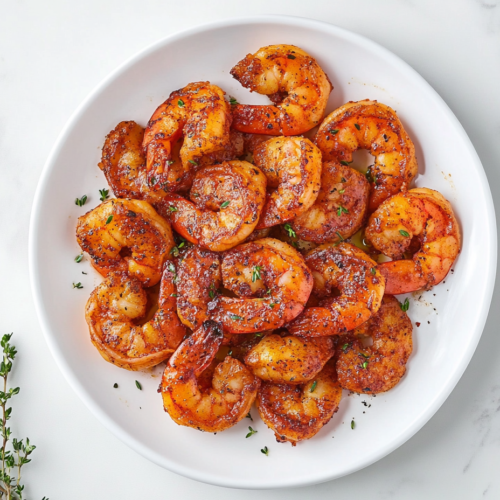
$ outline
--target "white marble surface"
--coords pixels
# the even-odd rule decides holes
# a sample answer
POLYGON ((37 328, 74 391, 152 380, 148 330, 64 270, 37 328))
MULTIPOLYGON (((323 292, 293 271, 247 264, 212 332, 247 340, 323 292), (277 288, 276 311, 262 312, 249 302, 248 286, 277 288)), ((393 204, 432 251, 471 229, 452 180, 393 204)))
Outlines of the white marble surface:
POLYGON ((231 490, 200 484, 165 471, 142 458, 109 433, 86 409, 63 378, 52 359, 39 328, 29 287, 27 258, 28 226, 33 196, 43 164, 59 132, 76 107, 95 85, 120 63, 145 46, 173 32, 208 21, 242 15, 280 13, 320 19, 368 36, 407 60, 440 93, 462 123, 482 159, 495 200, 500 194, 500 0, 320 0, 304 2, 293 0, 254 0, 250 2, 186 0, 182 2, 151 0, 89 0, 77 3, 60 0, 0 0, 0 167, 3 180, 0 184, 0 305, 0 333, 12 331, 20 354, 13 381, 21 386, 11 426, 15 434, 28 435, 38 447, 25 472, 28 498, 68 499, 207 498, 276 499, 331 498, 408 499, 453 499, 500 498, 500 377, 499 292, 497 287, 487 325, 477 350, 461 381, 435 417, 412 439, 389 456, 366 469, 339 480, 303 489, 256 492, 231 490))

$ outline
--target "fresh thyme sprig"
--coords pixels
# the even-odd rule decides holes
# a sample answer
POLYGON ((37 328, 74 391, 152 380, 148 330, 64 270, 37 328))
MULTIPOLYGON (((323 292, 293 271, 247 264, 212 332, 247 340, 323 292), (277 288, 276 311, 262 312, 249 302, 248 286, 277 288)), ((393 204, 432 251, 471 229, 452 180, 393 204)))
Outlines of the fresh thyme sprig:
MULTIPOLYGON (((30 443, 29 439, 23 440, 12 439, 12 451, 7 448, 12 434, 10 427, 7 427, 7 422, 11 417, 12 411, 12 407, 7 407, 8 401, 15 395, 19 394, 20 389, 19 387, 7 389, 8 376, 12 370, 13 362, 17 353, 15 346, 9 344, 13 333, 3 335, 0 344, 3 351, 3 356, 0 365, 0 378, 3 378, 3 391, 0 390, 0 406, 2 410, 2 416, 0 432, 2 439, 2 446, 0 452, 1 467, 0 474, 0 498, 7 500, 22 500, 23 496, 24 486, 21 482, 21 468, 32 460, 28 457, 32 454, 36 447, 30 443)), ((48 500, 44 496, 44 500, 48 500)))

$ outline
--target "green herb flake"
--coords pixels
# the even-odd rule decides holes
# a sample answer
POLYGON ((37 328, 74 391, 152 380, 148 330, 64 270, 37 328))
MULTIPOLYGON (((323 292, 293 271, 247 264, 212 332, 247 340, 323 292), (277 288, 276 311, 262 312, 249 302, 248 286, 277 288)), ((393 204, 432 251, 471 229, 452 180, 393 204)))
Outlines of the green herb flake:
POLYGON ((172 297, 177 298, 178 296, 178 294, 177 293, 173 293, 169 295, 172 297))
POLYGON ((403 312, 407 312, 409 308, 410 303, 408 298, 407 297, 403 303, 400 303, 400 307, 403 312))
POLYGON ((118 388, 118 384, 116 383, 114 383, 113 386, 114 388, 118 388))
POLYGON ((339 206, 337 211, 337 215, 340 217, 343 213, 347 214, 350 212, 345 207, 341 206, 339 206))
POLYGON ((104 202, 109 196, 109 190, 105 189, 100 189, 102 190, 99 190, 100 197, 100 201, 104 202))
POLYGON ((227 207, 230 203, 229 199, 228 201, 223 202, 220 207, 222 209, 227 207))
POLYGON ((295 56, 291 54, 287 54, 287 58, 292 60, 296 59, 296 56, 295 56))
POLYGON ((317 386, 317 381, 314 381, 311 387, 310 391, 311 393, 314 392, 317 386))
POLYGON ((196 161, 192 160, 188 160, 188 162, 196 166, 198 166, 198 163, 196 161))
POLYGON ((84 288, 82 287, 84 286, 80 283, 82 282, 77 282, 79 283, 74 284, 76 283, 73 283, 73 288, 80 289, 84 288))
POLYGON ((179 99, 177 103, 180 108, 181 106, 181 108, 185 107, 185 103, 184 102, 182 99, 179 99))
POLYGON ((171 213, 176 212, 178 211, 177 207, 173 206, 169 206, 169 210, 171 213))
POLYGON ((408 232, 404 230, 399 230, 399 232, 402 236, 407 237, 409 237, 410 236, 408 232))
POLYGON ((297 238, 296 233, 293 229, 291 225, 288 223, 284 225, 285 232, 286 230, 290 238, 297 238))
POLYGON ((173 247, 169 253, 174 257, 178 257, 179 255, 179 251, 178 247, 173 247))
POLYGON ((75 204, 78 206, 82 207, 86 202, 88 197, 86 196, 88 195, 84 195, 80 198, 76 198, 75 200, 75 204))
POLYGON ((138 389, 141 390, 142 390, 142 387, 139 381, 135 380, 135 384, 138 389))
POLYGON ((339 131, 339 129, 330 129, 329 132, 334 135, 336 135, 339 131))
POLYGON ((351 422, 351 429, 354 430, 356 425, 355 424, 354 418, 351 422))
POLYGON ((376 274, 376 269, 377 268, 373 267, 371 269, 371 274, 374 275, 376 274))
POLYGON ((267 446, 264 447, 264 448, 260 450, 261 452, 262 453, 267 456, 269 456, 269 451, 267 446))
POLYGON ((336 230, 336 234, 340 241, 344 241, 344 239, 338 230, 337 232, 336 230))
POLYGON ((360 130, 360 125, 356 123, 357 124, 354 124, 357 130, 360 130))
POLYGON ((345 189, 341 189, 337 192, 339 192, 339 194, 344 194, 345 193, 345 189))
POLYGON ((261 277, 261 273, 262 267, 260 266, 254 266, 253 270, 252 271, 252 282, 262 279, 261 277))
POLYGON ((230 319, 237 321, 236 320, 240 321, 238 320, 243 320, 244 318, 240 316, 235 314, 231 314, 230 317, 230 319))
POLYGON ((229 103, 232 105, 237 105, 239 104, 235 97, 230 96, 229 103))
POLYGON ((82 261, 83 257, 83 253, 82 253, 79 255, 74 259, 76 263, 80 263, 82 261))
POLYGON ((366 361, 362 364, 362 368, 365 369, 366 369, 368 365, 368 361, 366 361))
POLYGON ((248 438, 257 433, 259 431, 254 430, 253 428, 249 426, 249 428, 248 426, 249 431, 246 435, 246 438, 248 438))
POLYGON ((105 223, 107 226, 113 219, 113 215, 110 215, 107 219, 105 223))
POLYGON ((370 356, 362 352, 357 353, 366 359, 369 359, 370 357, 370 356))
POLYGON ((353 161, 349 162, 348 162, 344 160, 340 160, 340 163, 345 166, 349 166, 352 162, 353 161))
POLYGON ((348 342, 347 344, 346 342, 342 347, 341 349, 345 352, 349 346, 348 342))

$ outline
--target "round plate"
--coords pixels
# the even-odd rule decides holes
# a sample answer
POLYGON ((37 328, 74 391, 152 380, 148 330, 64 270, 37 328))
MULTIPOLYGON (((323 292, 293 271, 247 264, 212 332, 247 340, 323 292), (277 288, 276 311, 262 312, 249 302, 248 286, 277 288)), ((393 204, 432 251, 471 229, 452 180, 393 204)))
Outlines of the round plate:
POLYGON ((30 229, 30 258, 31 280, 38 316, 50 348, 65 377, 92 412, 119 438, 150 460, 172 471, 205 482, 229 487, 252 488, 289 487, 316 483, 339 477, 371 464, 400 446, 423 426, 447 398, 467 366, 482 332, 492 295, 496 264, 496 227, 490 190, 479 158, 459 122, 436 92, 407 64, 372 41, 329 24, 298 18, 270 16, 230 20, 200 27, 166 38, 131 59, 104 81, 78 109, 64 129, 45 166, 35 198, 30 229), (208 80, 218 85, 240 102, 265 103, 267 98, 247 92, 228 73, 236 62, 262 46, 281 43, 295 44, 313 55, 328 74, 334 86, 327 112, 350 100, 375 99, 395 108, 416 146, 420 174, 415 185, 435 188, 452 202, 463 231, 463 250, 446 280, 431 291, 412 295, 409 314, 414 324, 414 348, 405 378, 390 392, 373 397, 345 394, 337 414, 315 437, 292 448, 289 444, 278 444, 253 408, 253 421, 246 419, 226 432, 215 435, 176 425, 163 410, 161 398, 157 392, 162 367, 146 373, 127 372, 105 362, 90 342, 84 315, 84 303, 101 278, 92 270, 86 257, 79 265, 73 260, 80 252, 74 236, 77 217, 100 204, 98 190, 108 186, 97 165, 105 135, 121 120, 135 120, 144 125, 158 105, 173 91, 190 82, 208 80), (75 198, 87 194, 89 199, 83 208, 75 205, 75 198), (249 424, 259 432, 245 440, 249 424), (143 390, 137 390, 134 380, 140 380, 143 390), (260 453, 266 445, 270 456, 260 453), (72 288, 79 281, 84 289, 72 288))

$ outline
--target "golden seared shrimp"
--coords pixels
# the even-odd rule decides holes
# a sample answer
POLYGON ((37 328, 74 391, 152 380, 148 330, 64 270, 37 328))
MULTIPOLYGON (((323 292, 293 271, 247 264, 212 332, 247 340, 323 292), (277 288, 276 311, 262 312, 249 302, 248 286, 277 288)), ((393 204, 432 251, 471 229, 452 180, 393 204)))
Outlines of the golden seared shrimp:
POLYGON ((234 293, 237 297, 218 296, 218 304, 214 311, 213 318, 223 323, 225 330, 231 333, 250 333, 279 328, 300 314, 305 306, 312 290, 313 280, 301 254, 284 242, 271 238, 264 238, 259 240, 243 244, 225 253, 222 261, 221 272, 224 287, 234 293))
POLYGON ((144 286, 152 286, 160 281, 163 265, 167 259, 170 251, 175 245, 171 229, 169 223, 154 210, 150 204, 145 201, 118 199, 113 199, 103 203, 83 216, 79 218, 76 232, 77 240, 82 250, 88 253, 92 260, 92 264, 104 277, 114 271, 125 271, 142 282, 144 286), (123 255, 126 249, 127 253, 123 255))
POLYGON ((257 408, 262 419, 274 432, 278 442, 289 442, 294 446, 300 441, 312 438, 332 417, 337 410, 342 396, 342 390, 338 383, 334 365, 330 361, 314 378, 304 385, 278 384, 263 382, 257 397, 257 408))
POLYGON ((315 201, 320 190, 321 170, 321 151, 307 139, 300 137, 277 137, 264 142, 254 150, 254 163, 266 174, 268 192, 265 205, 257 225, 258 229, 265 228, 281 224, 295 218, 307 210, 315 201))
POLYGON ((265 381, 274 383, 303 384, 313 379, 321 370, 326 363, 335 353, 334 342, 330 337, 314 338, 303 338, 287 335, 271 334, 262 339, 258 344, 249 351, 244 360, 246 365, 256 376, 265 381))
POLYGON ((269 96, 274 105, 236 105, 233 110, 233 125, 235 129, 246 133, 290 136, 305 133, 320 123, 323 117, 329 96, 333 88, 327 76, 315 60, 303 50, 293 45, 273 45, 262 48, 254 54, 249 54, 231 70, 231 75, 245 87, 260 94, 269 96))
POLYGON ((408 359, 412 351, 412 324, 406 312, 402 311, 400 304, 394 297, 386 295, 378 312, 367 321, 344 337, 339 343, 338 357, 336 365, 339 382, 342 388, 358 393, 364 393, 375 394, 388 391, 398 383, 405 373, 408 359), (373 340, 373 345, 369 346, 364 345, 363 339, 368 337, 373 340))
POLYGON ((169 357, 179 345, 186 333, 186 329, 177 316, 176 309, 175 289, 171 271, 166 269, 163 275, 158 303, 158 309, 151 320, 141 326, 136 323, 147 314, 147 295, 140 282, 123 272, 111 273, 91 294, 86 306, 85 316, 89 327, 91 340, 103 358, 119 367, 131 370, 138 370, 155 366, 169 357))
POLYGON ((204 387, 198 383, 198 379, 213 361, 223 338, 222 325, 212 321, 207 321, 181 344, 169 361, 163 375, 160 390, 162 394, 164 407, 174 421, 178 424, 209 432, 220 432, 233 426, 247 415, 256 397, 260 382, 241 362, 229 356, 216 366, 210 387, 204 387))
POLYGON ((367 149, 375 158, 375 164, 369 168, 368 176, 372 179, 372 192, 370 198, 369 211, 373 212, 384 200, 397 193, 408 189, 411 182, 417 174, 418 168, 414 146, 411 140, 393 109, 376 101, 364 100, 357 102, 350 102, 340 107, 325 118, 316 135, 315 142, 322 152, 324 160, 337 160, 345 164, 352 163, 352 153, 358 149, 367 149))
POLYGON ((379 309, 385 289, 385 280, 377 268, 377 264, 360 249, 348 243, 325 244, 318 247, 308 253, 305 258, 307 266, 311 269, 314 279, 314 286, 313 295, 321 299, 318 307, 307 307, 303 313, 286 327, 291 334, 307 337, 312 337, 336 335, 350 331, 369 319, 379 309), (332 293, 337 290, 341 293, 336 296, 332 293))
POLYGON ((421 289, 428 289, 442 281, 448 273, 460 251, 461 239, 459 226, 450 204, 439 192, 426 188, 417 188, 394 196, 384 202, 371 216, 365 231, 365 237, 376 249, 394 260, 379 265, 380 271, 386 279, 386 293, 393 294, 409 293, 421 289), (420 246, 411 260, 401 260, 405 251, 416 245, 420 246))
POLYGON ((169 195, 163 203, 162 208, 158 207, 161 213, 169 217, 174 229, 190 242, 214 251, 224 251, 239 244, 248 237, 256 226, 265 202, 266 190, 266 178, 260 169, 245 161, 230 161, 204 168, 196 174, 190 193, 191 202, 178 195, 169 195))
POLYGON ((192 171, 207 163, 203 156, 219 153, 226 148, 230 140, 230 128, 232 119, 230 106, 224 98, 224 92, 218 87, 207 82, 196 82, 188 85, 182 89, 173 92, 165 102, 159 106, 149 121, 144 137, 143 146, 147 156, 147 171, 149 184, 155 189, 165 189, 169 191, 176 191, 183 182, 185 177, 192 175, 192 171), (182 136, 184 140, 180 151, 181 167, 171 171, 172 152, 174 145, 182 136))
POLYGON ((320 192, 314 204, 304 213, 300 215, 289 224, 301 239, 319 244, 329 242, 338 242, 348 238, 357 232, 365 221, 370 193, 370 186, 364 175, 357 171, 334 160, 323 163, 320 192))

